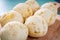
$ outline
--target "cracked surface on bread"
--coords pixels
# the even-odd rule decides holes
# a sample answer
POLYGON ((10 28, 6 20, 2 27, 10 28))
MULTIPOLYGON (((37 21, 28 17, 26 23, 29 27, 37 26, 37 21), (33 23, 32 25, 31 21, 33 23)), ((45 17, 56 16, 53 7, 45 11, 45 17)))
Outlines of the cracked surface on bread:
POLYGON ((6 23, 7 23, 11 21, 18 21, 23 23, 24 21, 22 16, 20 16, 22 15, 14 11, 11 11, 6 13, 9 13, 5 15, 7 16, 3 16, 5 17, 1 18, 1 23, 3 27, 6 23))
POLYGON ((28 17, 33 15, 33 12, 29 5, 28 5, 24 3, 20 3, 18 4, 12 9, 20 13, 24 18, 24 20, 28 17))
POLYGON ((25 24, 28 28, 29 32, 29 36, 34 37, 41 37, 45 35, 46 35, 48 28, 48 26, 46 22, 42 17, 38 16, 31 16, 26 20, 25 24))

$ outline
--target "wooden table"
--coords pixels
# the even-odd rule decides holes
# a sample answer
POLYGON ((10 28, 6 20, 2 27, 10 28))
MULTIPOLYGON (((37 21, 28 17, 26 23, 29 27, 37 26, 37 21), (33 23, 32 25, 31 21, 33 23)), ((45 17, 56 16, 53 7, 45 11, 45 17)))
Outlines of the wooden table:
POLYGON ((57 17, 56 21, 53 25, 49 26, 48 32, 44 37, 36 38, 28 37, 28 39, 26 40, 60 40, 60 16, 57 16, 57 17))

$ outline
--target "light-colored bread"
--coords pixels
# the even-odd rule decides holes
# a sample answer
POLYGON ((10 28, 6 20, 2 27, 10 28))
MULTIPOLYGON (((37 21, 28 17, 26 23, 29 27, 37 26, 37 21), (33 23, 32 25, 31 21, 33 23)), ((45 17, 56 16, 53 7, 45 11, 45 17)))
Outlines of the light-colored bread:
POLYGON ((49 2, 44 4, 40 7, 44 9, 45 9, 45 8, 49 10, 54 13, 57 13, 57 8, 55 4, 51 2, 49 2))
POLYGON ((25 3, 29 5, 33 11, 35 13, 40 7, 36 0, 27 0, 25 3))
POLYGON ((20 3, 18 4, 12 9, 20 13, 24 18, 24 20, 28 17, 33 15, 33 13, 32 9, 29 7, 30 6, 24 3, 20 3))
POLYGON ((3 27, 1 32, 2 32, 1 36, 1 40, 26 40, 28 36, 28 30, 26 26, 26 25, 23 24, 17 21, 10 21, 12 22, 8 22, 8 23, 3 26, 5 27, 3 27))
POLYGON ((5 13, 0 16, 0 22, 1 20, 1 19, 5 17, 5 16, 9 14, 7 12, 3 12, 5 13))
POLYGON ((44 9, 41 9, 36 12, 35 12, 34 16, 41 16, 45 19, 49 26, 53 24, 54 23, 56 19, 57 13, 51 12, 50 10, 46 9, 42 8, 44 9))
POLYGON ((25 24, 28 28, 29 34, 29 36, 34 37, 41 37, 45 35, 46 35, 46 34, 48 30, 48 25, 44 19, 42 17, 38 16, 31 16, 26 20, 25 24))
POLYGON ((53 4, 54 4, 57 9, 60 8, 60 3, 56 2, 49 2, 53 4))
POLYGON ((7 14, 6 15, 2 17, 0 21, 1 21, 2 26, 4 26, 7 22, 14 21, 18 21, 23 23, 24 20, 23 19, 22 15, 17 12, 12 10, 13 11, 7 12, 7 14))

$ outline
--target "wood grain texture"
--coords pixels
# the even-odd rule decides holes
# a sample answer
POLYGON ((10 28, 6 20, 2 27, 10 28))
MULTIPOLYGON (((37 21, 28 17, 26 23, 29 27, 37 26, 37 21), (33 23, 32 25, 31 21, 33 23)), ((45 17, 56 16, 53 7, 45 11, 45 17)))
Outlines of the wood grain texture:
POLYGON ((53 25, 49 26, 48 32, 44 37, 36 38, 28 37, 28 39, 26 40, 60 40, 60 19, 59 21, 60 17, 58 16, 57 15, 57 20, 56 21, 53 25), (58 19, 58 17, 59 17, 59 18, 58 19))

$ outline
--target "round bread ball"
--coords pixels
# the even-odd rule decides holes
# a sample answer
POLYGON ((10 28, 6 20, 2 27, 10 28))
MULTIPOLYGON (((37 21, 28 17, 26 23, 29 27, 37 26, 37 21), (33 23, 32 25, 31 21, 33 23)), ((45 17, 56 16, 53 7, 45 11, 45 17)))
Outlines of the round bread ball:
POLYGON ((51 12, 50 10, 46 9, 42 9, 38 10, 37 12, 35 12, 34 16, 41 16, 45 19, 48 24, 48 26, 52 25, 52 23, 53 25, 56 20, 57 13, 51 12))
POLYGON ((1 36, 1 40, 26 40, 28 35, 28 30, 26 26, 26 25, 23 24, 17 21, 10 21, 12 22, 8 22, 8 23, 3 26, 5 27, 3 27, 1 32, 2 32, 1 36))
POLYGON ((57 13, 57 8, 55 4, 51 2, 49 2, 44 4, 40 7, 44 9, 45 9, 45 8, 49 10, 54 13, 57 13))
POLYGON ((29 7, 30 6, 24 3, 20 3, 18 4, 12 9, 18 12, 23 16, 24 20, 28 17, 33 15, 33 13, 32 9, 29 7))
POLYGON ((28 28, 29 34, 29 36, 34 37, 41 37, 45 35, 46 35, 46 34, 48 30, 48 25, 44 19, 45 18, 43 18, 39 16, 31 16, 26 20, 25 24, 28 28))
POLYGON ((24 21, 22 15, 17 12, 12 10, 13 11, 7 12, 7 14, 2 17, 0 21, 1 21, 2 26, 4 26, 7 22, 14 21, 18 21, 23 23, 24 21))
POLYGON ((36 0, 27 0, 25 3, 29 5, 33 11, 35 13, 40 7, 36 0))

